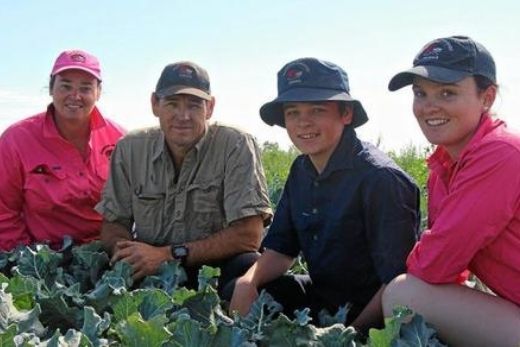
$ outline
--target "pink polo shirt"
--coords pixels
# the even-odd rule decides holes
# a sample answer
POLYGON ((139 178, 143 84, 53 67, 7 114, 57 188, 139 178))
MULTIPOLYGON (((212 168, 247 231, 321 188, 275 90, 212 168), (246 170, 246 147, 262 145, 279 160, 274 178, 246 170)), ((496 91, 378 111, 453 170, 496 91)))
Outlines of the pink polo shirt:
POLYGON ((430 175, 428 183, 429 201, 429 229, 425 230, 421 238, 412 251, 407 260, 408 272, 430 283, 455 283, 460 273, 466 269, 472 271, 491 289, 500 296, 520 305, 520 135, 510 132, 503 122, 484 116, 475 135, 462 152, 458 161, 454 163, 445 150, 439 146, 428 160, 430 175))
POLYGON ((53 107, 51 104, 46 112, 31 117, 16 123, 7 129, 0 138, 0 249, 9 250, 20 244, 29 244, 36 241, 49 242, 53 248, 59 248, 65 235, 71 236, 76 243, 83 243, 96 239, 99 235, 102 218, 94 209, 108 174, 110 155, 117 141, 123 134, 122 128, 103 117, 96 107, 91 114, 91 131, 88 158, 84 160, 79 151, 59 134, 53 119, 53 107))

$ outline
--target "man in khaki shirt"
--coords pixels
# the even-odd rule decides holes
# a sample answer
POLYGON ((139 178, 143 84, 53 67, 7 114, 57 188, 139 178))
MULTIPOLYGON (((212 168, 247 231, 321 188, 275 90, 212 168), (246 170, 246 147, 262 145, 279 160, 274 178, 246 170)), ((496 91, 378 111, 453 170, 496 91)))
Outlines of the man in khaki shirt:
POLYGON ((134 279, 138 279, 156 272, 162 262, 176 258, 185 266, 190 282, 196 282, 197 269, 203 264, 221 267, 222 273, 220 287, 243 273, 256 260, 263 229, 270 221, 272 214, 269 203, 259 148, 251 135, 230 127, 209 123, 216 100, 211 94, 208 74, 202 67, 190 62, 178 62, 164 68, 151 99, 153 113, 159 120, 160 126, 131 132, 118 143, 112 155, 110 175, 100 202, 95 208, 105 217, 101 232, 101 240, 112 254, 111 262, 126 261, 132 266, 134 279))

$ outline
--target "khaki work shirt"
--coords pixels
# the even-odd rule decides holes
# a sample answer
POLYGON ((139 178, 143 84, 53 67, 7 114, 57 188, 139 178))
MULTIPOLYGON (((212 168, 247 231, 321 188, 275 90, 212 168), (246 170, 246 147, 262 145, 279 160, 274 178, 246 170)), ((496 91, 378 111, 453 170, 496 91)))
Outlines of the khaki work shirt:
POLYGON ((133 232, 135 239, 154 245, 177 244, 202 239, 227 227, 231 222, 249 216, 262 215, 265 221, 269 222, 272 215, 269 202, 259 148, 252 136, 237 129, 213 123, 208 128, 205 135, 186 156, 177 177, 162 131, 157 127, 132 132, 122 139, 117 145, 112 155, 110 175, 103 193, 101 202, 96 206, 96 210, 102 214, 107 221, 121 223, 133 232))

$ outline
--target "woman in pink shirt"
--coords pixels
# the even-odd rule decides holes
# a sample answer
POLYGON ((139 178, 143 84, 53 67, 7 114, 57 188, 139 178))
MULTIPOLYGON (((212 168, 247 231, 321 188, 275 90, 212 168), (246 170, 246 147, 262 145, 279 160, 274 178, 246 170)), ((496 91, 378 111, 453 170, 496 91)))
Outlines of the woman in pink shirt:
POLYGON ((497 91, 495 64, 491 55, 482 45, 467 37, 455 36, 435 40, 427 44, 414 59, 413 68, 398 74, 390 80, 389 89, 393 91, 411 84, 414 96, 413 112, 426 138, 438 147, 427 161, 430 172, 428 183, 428 211, 429 225, 407 259, 407 274, 399 276, 387 286, 383 296, 383 311, 388 317, 396 304, 406 305, 422 315, 437 329, 441 338, 451 346, 520 346, 520 136, 510 131, 502 121, 491 118, 490 113, 497 91), (460 284, 460 274, 467 269, 477 275, 496 295, 485 293, 460 284))
POLYGON ((98 239, 102 218, 94 209, 107 176, 111 151, 124 132, 119 126, 104 118, 95 105, 101 94, 101 73, 98 59, 89 53, 79 50, 69 50, 61 53, 56 60, 51 72, 49 85, 52 102, 44 112, 18 122, 6 129, 0 138, 0 249, 9 250, 20 244, 30 244, 36 242, 47 242, 54 248, 59 248, 65 235, 70 235, 77 244, 98 239))

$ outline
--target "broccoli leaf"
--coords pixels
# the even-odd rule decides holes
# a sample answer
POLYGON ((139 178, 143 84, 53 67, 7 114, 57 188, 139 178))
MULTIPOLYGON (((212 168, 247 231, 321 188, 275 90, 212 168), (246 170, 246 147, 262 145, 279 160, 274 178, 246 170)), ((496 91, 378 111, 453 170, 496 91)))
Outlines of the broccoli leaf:
POLYGON ((24 276, 29 276, 41 281, 41 284, 49 288, 55 283, 58 272, 58 268, 62 260, 62 255, 52 250, 46 245, 37 245, 35 251, 29 247, 25 247, 19 254, 19 257, 17 261, 17 265, 13 270, 14 272, 24 276))
POLYGON ((134 313, 125 320, 118 323, 115 328, 116 332, 120 338, 123 346, 128 347, 158 347, 163 345, 170 338, 170 333, 165 328, 167 321, 166 315, 158 315, 147 321, 143 320, 139 313, 134 313))
POLYGON ((167 345, 178 347, 210 347, 213 339, 213 334, 199 322, 184 316, 180 316, 177 320, 169 325, 168 328, 172 333, 172 337, 167 345))
POLYGON ((108 254, 104 251, 100 242, 98 240, 90 243, 72 248, 72 260, 69 270, 75 281, 79 282, 83 292, 89 290, 94 287, 97 282, 101 277, 102 272, 106 269, 109 263, 109 259, 108 254))
POLYGON ((135 290, 133 291, 124 293, 120 296, 114 299, 114 303, 112 307, 114 314, 114 321, 118 322, 126 319, 133 314, 136 313, 143 300, 145 293, 143 290, 135 290))
POLYGON ((198 287, 199 291, 200 291, 209 286, 216 288, 217 286, 218 277, 220 276, 221 272, 219 268, 216 268, 205 265, 203 265, 199 271, 198 276, 198 287))
POLYGON ((291 321, 287 316, 280 314, 272 323, 265 327, 264 334, 265 334, 261 342, 261 346, 280 347, 294 347, 317 346, 317 339, 313 330, 310 325, 302 325, 297 321, 291 321))
POLYGON ((347 315, 352 305, 348 303, 343 306, 340 307, 334 316, 331 316, 329 312, 325 309, 321 310, 318 314, 318 318, 321 326, 325 326, 324 327, 333 325, 337 323, 343 324, 345 323, 347 319, 347 315))
POLYGON ((0 346, 5 347, 15 347, 14 339, 17 334, 17 332, 18 328, 17 328, 16 324, 10 324, 7 328, 0 333, 0 346))
POLYGON ((400 337, 392 343, 392 347, 426 347, 445 346, 439 342, 436 337, 436 331, 428 326, 421 315, 415 314, 411 322, 402 325, 400 332, 400 337))
POLYGON ((158 315, 165 315, 167 311, 173 307, 172 299, 163 291, 159 289, 151 289, 144 292, 144 296, 142 302, 139 306, 139 311, 142 315, 143 319, 148 320, 158 315))
POLYGON ((23 332, 34 333, 39 336, 43 335, 45 331, 44 327, 39 320, 39 316, 41 312, 40 307, 37 303, 32 310, 19 310, 14 306, 11 293, 5 293, 5 288, 0 288, 0 333, 9 330, 11 324, 16 324, 19 333, 23 332))
POLYGON ((101 345, 101 341, 99 338, 109 327, 111 322, 110 320, 110 316, 106 311, 103 319, 96 313, 92 307, 87 306, 84 310, 84 315, 83 326, 81 331, 91 342, 97 346, 101 345))
POLYGON ((355 341, 358 335, 356 331, 353 327, 345 327, 343 324, 337 323, 333 325, 325 328, 313 328, 315 331, 315 335, 321 346, 334 347, 351 347, 362 346, 355 341))
POLYGON ((185 270, 180 266, 179 262, 175 261, 169 261, 163 263, 159 268, 157 274, 145 277, 145 278, 141 284, 141 288, 156 288, 164 290, 167 293, 171 295, 181 282, 182 283, 186 281, 187 277, 185 270))
POLYGON ((14 306, 20 309, 30 310, 35 304, 34 299, 34 293, 39 292, 39 282, 35 279, 31 277, 22 276, 18 274, 11 278, 12 279, 7 279, 7 283, 3 279, 0 281, 8 284, 8 286, 5 291, 12 294, 14 306))
POLYGON ((133 283, 131 275, 132 273, 132 268, 128 263, 120 261, 115 264, 113 269, 104 273, 101 279, 93 290, 85 295, 86 298, 89 304, 94 307, 98 311, 104 311, 111 303, 114 299, 113 295, 121 295, 127 291, 133 283))
POLYGON ((256 340, 262 339, 263 335, 264 327, 270 324, 273 318, 273 316, 282 310, 282 306, 274 300, 272 296, 264 290, 262 290, 250 309, 249 313, 243 318, 236 315, 234 317, 237 325, 251 332, 251 339, 256 340))

